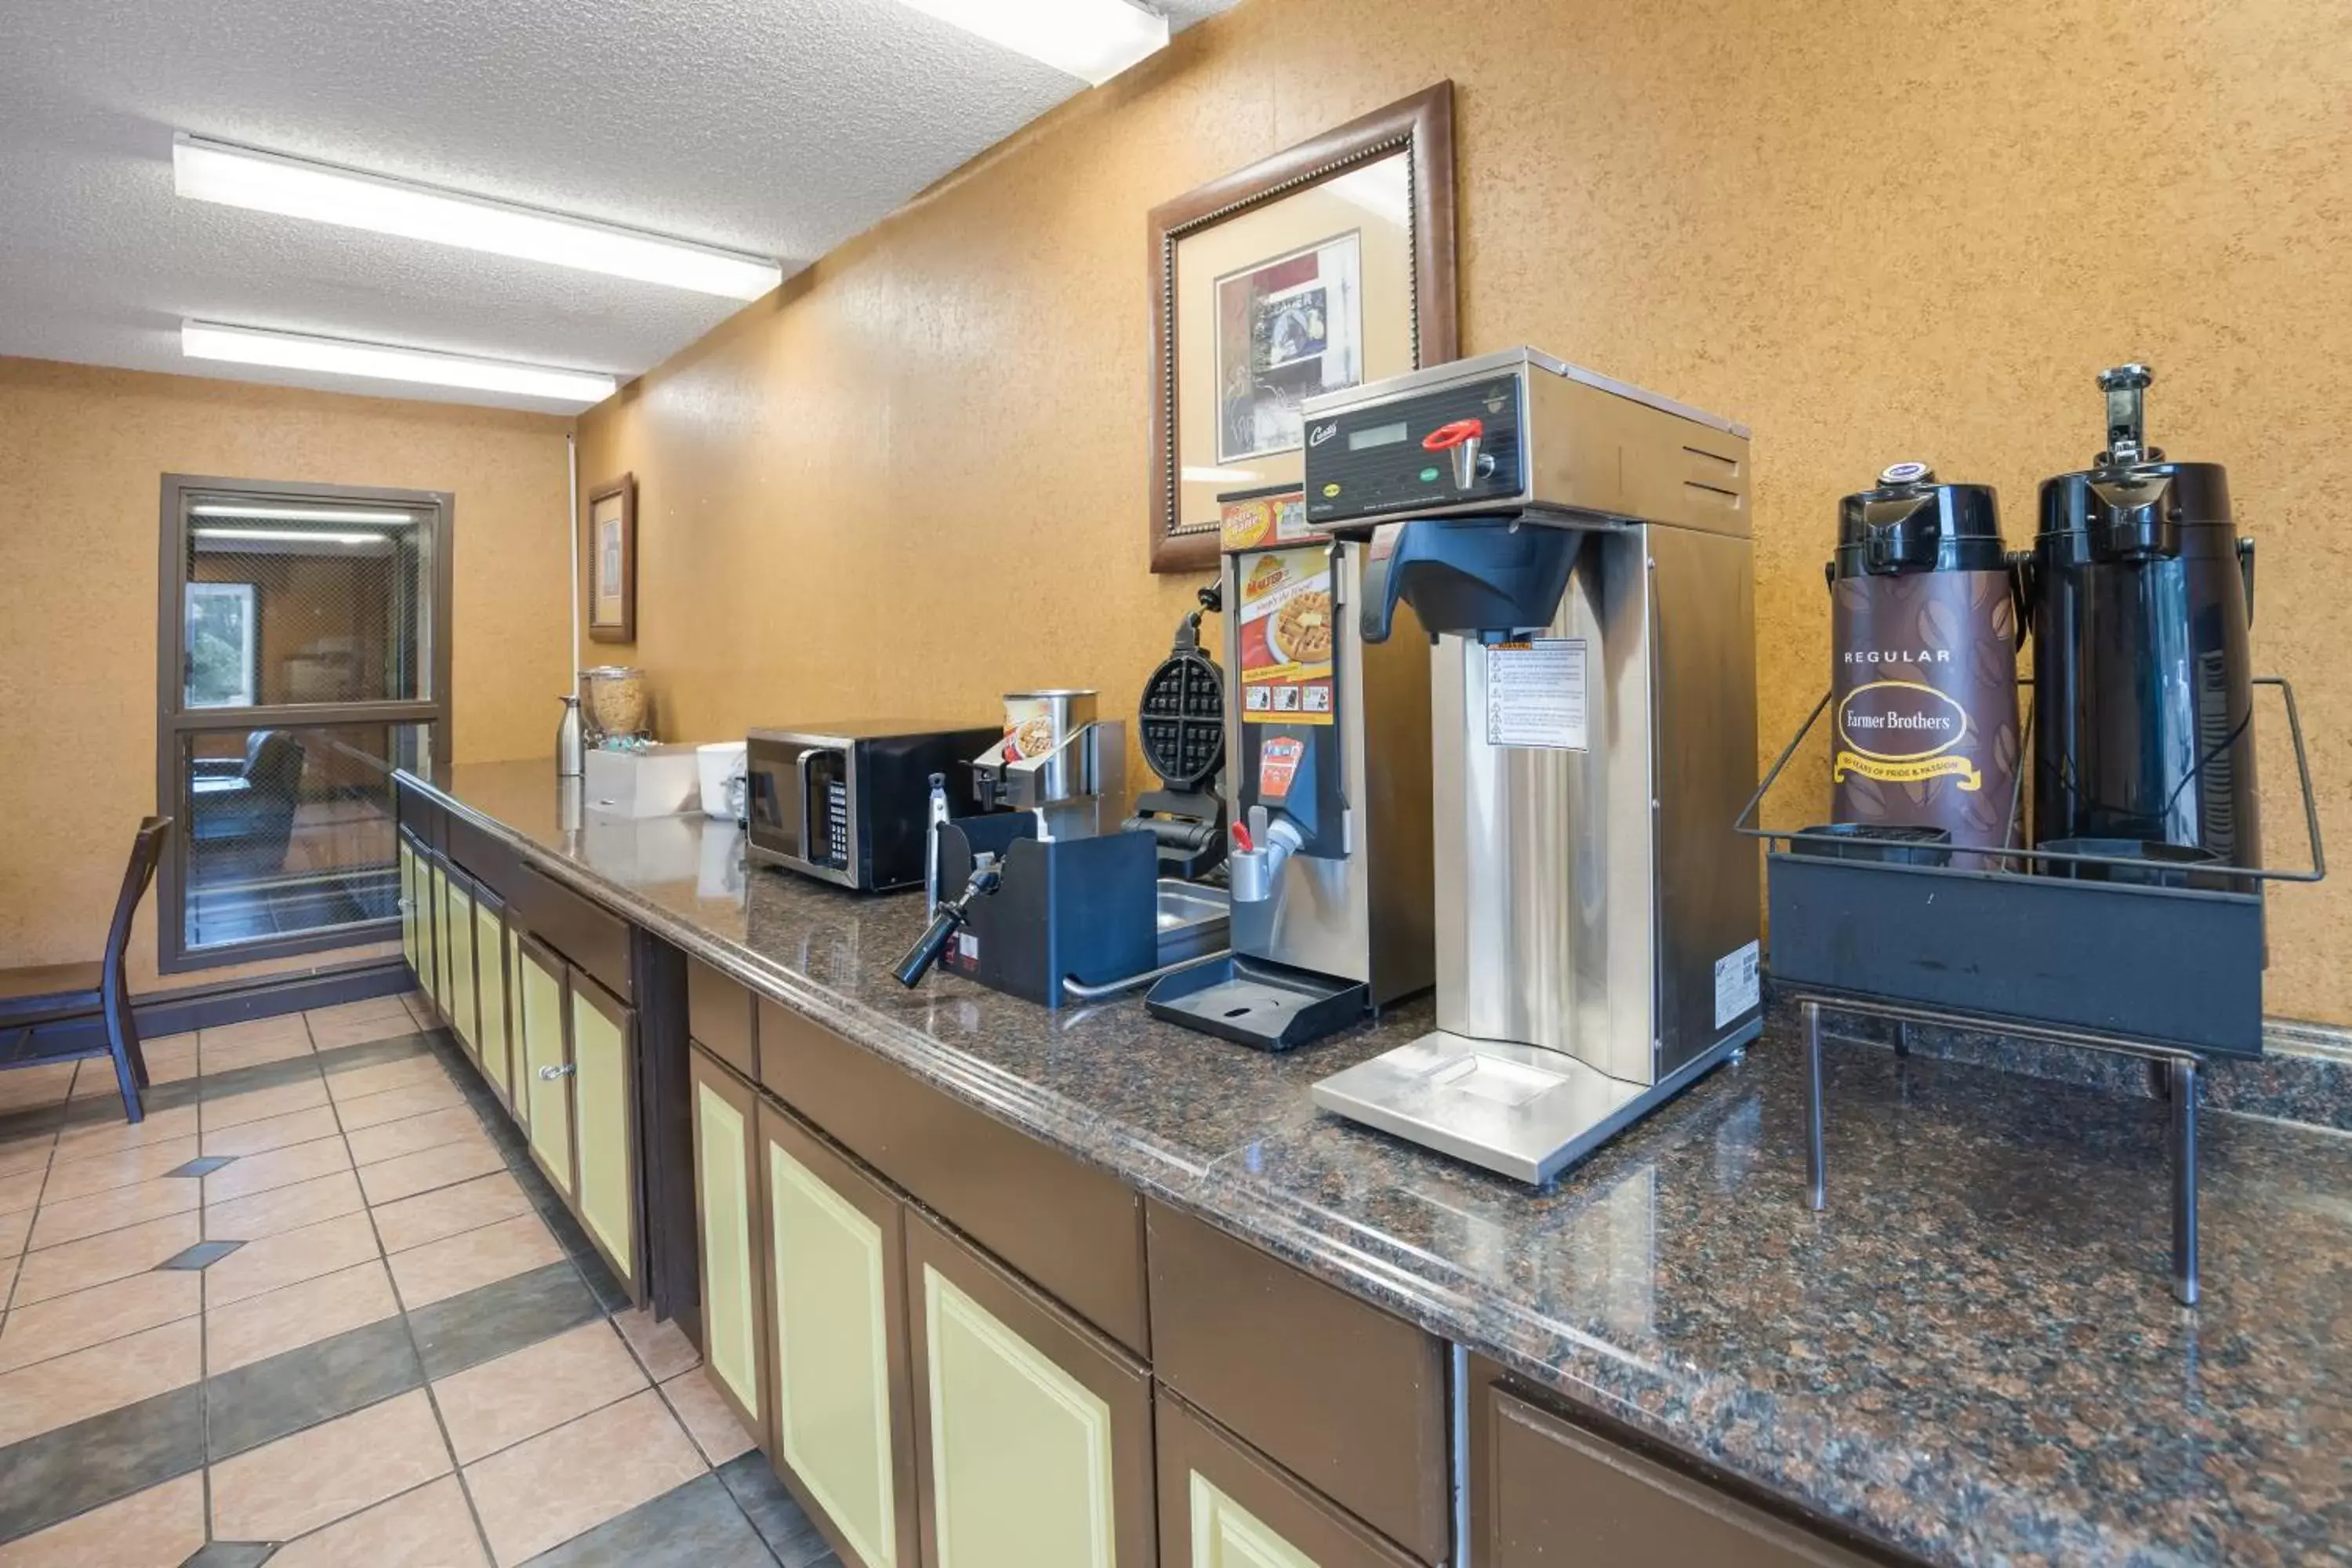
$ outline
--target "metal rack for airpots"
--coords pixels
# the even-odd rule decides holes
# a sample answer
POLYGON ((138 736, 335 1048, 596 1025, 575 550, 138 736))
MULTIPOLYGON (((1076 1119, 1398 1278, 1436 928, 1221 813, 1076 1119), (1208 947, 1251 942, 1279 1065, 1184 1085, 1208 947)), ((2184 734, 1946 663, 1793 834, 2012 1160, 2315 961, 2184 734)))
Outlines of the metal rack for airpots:
MULTIPOLYGON (((2261 1056, 2264 883, 2320 881, 2326 869, 2315 797, 2293 689, 2282 677, 2252 681, 2280 693, 2292 742, 2310 854, 2308 869, 2209 864, 2152 877, 2147 861, 2021 847, 1979 856, 1986 868, 1857 857, 1852 840, 1825 833, 1760 826, 1762 810, 1832 704, 1825 692, 1738 816, 1736 830, 1767 845, 1769 976, 1777 996, 1800 1007, 1805 1025, 1809 1194, 1814 1209, 1827 1203, 1821 1016, 1824 1008, 1893 1021, 1901 1050, 1910 1024, 1971 1029, 2137 1057, 2155 1066, 2170 1105, 2173 1293, 2186 1305, 2197 1302, 2196 1121, 2199 1073, 2208 1059, 2261 1056)), ((2021 751, 2033 756, 2030 705, 2021 751)))

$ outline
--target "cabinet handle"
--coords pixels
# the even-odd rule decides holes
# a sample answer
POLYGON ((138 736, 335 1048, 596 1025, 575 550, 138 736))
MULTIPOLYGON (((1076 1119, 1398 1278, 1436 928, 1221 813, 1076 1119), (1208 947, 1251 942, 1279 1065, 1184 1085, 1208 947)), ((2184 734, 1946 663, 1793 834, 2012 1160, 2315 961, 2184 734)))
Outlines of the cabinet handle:
POLYGON ((544 1081, 552 1081, 572 1075, 575 1070, 576 1064, 565 1063, 554 1065, 542 1066, 538 1070, 538 1077, 544 1081))

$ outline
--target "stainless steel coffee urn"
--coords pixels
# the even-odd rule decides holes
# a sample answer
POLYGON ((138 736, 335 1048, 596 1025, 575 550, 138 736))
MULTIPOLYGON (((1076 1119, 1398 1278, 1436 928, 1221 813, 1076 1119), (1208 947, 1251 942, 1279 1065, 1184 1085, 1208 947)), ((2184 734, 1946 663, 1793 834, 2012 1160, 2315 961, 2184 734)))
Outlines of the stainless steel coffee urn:
POLYGON ((1384 645, 1406 604, 1431 637, 1437 1031, 1317 1084, 1316 1102, 1339 1114, 1528 1182, 1547 1181, 1759 1033, 1759 856, 1732 828, 1757 775, 1748 432, 1742 426, 1521 348, 1309 400, 1305 410, 1307 522, 1370 543, 1355 615, 1367 645, 1384 645))

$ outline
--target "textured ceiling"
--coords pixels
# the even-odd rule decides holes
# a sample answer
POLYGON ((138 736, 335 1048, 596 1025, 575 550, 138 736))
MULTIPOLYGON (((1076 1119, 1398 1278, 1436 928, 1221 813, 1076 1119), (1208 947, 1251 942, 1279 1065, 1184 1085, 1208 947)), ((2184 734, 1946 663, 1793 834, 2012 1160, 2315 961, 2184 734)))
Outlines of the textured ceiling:
MULTIPOLYGON (((189 316, 629 374, 649 367, 739 308, 722 299, 175 198, 169 147, 175 129, 769 255, 793 272, 880 219, 926 185, 1084 87, 1082 83, 884 0, 0 0, 0 353, 522 407, 556 407, 538 401, 185 361, 178 351, 177 322, 189 316)), ((1180 28, 1234 0, 1178 0, 1161 6, 1180 28)))

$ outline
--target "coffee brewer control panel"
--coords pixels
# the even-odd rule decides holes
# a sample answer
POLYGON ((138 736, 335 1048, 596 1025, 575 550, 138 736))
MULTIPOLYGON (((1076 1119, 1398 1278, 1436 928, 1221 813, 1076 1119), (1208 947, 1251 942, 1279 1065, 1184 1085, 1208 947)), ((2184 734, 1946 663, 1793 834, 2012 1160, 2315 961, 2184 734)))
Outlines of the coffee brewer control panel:
POLYGON ((1392 513, 1417 513, 1459 503, 1507 501, 1525 490, 1524 388, 1516 366, 1379 405, 1307 422, 1306 432, 1307 519, 1318 527, 1392 513))

